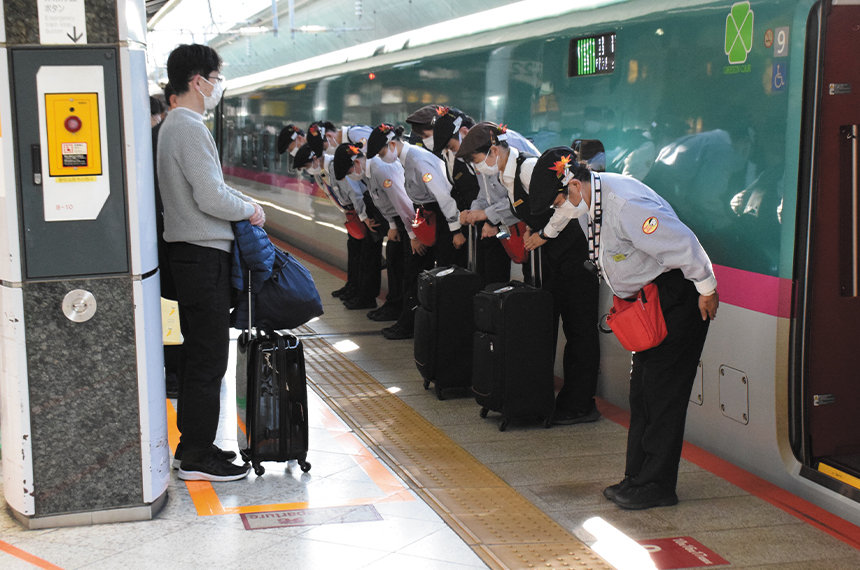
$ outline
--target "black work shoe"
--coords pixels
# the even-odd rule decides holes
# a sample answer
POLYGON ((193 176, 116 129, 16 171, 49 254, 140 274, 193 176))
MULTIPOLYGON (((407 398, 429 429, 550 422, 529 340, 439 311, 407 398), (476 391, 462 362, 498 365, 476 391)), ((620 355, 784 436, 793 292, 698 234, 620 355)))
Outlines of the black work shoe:
MULTIPOLYGON (((214 453, 216 457, 224 461, 232 462, 237 456, 235 452, 227 450, 222 450, 213 444, 211 447, 212 453, 214 453)), ((180 441, 175 451, 172 465, 173 469, 180 469, 182 458, 182 444, 180 441)))
POLYGON ((674 491, 667 490, 661 487, 657 483, 651 482, 643 485, 638 485, 630 484, 617 490, 611 500, 617 505, 622 508, 630 510, 639 510, 663 506, 671 506, 678 503, 678 498, 674 491))
POLYGON ((615 496, 620 490, 624 489, 631 484, 630 480, 627 476, 621 481, 613 485, 606 487, 602 492, 604 497, 608 500, 613 500, 615 496))
POLYGON ((344 301, 344 305, 348 310, 371 309, 375 309, 377 306, 375 299, 362 299, 358 297, 354 297, 344 301))
POLYGON ((391 305, 384 305, 376 310, 367 313, 367 317, 371 320, 380 322, 387 321, 393 321, 398 319, 402 311, 398 308, 391 305))
POLYGON ((351 285, 345 285, 339 289, 332 291, 331 296, 337 298, 342 298, 347 297, 351 295, 354 289, 351 285))
POLYGON ((558 425, 570 425, 582 423, 588 423, 597 421, 602 416, 595 406, 594 408, 587 412, 569 412, 560 410, 556 410, 553 415, 553 424, 558 425))
POLYGON ((225 461, 212 454, 200 460, 194 461, 187 460, 182 461, 178 476, 181 480, 192 481, 210 481, 221 482, 238 480, 246 477, 250 470, 250 465, 246 464, 238 466, 228 461, 225 461))
POLYGON ((381 330, 383 336, 387 339, 393 340, 408 339, 413 338, 413 332, 397 324, 391 326, 381 330))

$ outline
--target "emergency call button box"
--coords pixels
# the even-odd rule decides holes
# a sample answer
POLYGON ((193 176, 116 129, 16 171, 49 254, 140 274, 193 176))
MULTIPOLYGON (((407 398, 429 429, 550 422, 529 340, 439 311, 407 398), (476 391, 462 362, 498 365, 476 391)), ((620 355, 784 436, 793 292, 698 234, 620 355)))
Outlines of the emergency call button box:
POLYGON ((49 170, 49 175, 54 177, 102 175, 98 97, 98 93, 45 93, 45 101, 49 170))

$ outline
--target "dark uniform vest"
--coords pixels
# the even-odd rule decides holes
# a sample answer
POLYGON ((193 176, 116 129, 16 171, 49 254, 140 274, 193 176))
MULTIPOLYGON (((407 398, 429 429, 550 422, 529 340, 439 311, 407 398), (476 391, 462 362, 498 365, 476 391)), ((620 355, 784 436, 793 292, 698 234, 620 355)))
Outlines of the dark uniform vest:
POLYGON ((532 231, 536 232, 545 227, 552 215, 552 208, 543 214, 533 215, 530 210, 529 195, 521 181, 520 176, 522 164, 526 159, 535 158, 533 155, 521 152, 516 159, 517 163, 514 181, 514 202, 511 206, 511 210, 515 216, 526 223, 532 231))
POLYGON ((451 194, 455 201, 459 211, 469 210, 473 201, 477 198, 479 190, 478 180, 475 174, 469 168, 463 160, 455 159, 453 169, 453 174, 451 182, 453 186, 451 194))

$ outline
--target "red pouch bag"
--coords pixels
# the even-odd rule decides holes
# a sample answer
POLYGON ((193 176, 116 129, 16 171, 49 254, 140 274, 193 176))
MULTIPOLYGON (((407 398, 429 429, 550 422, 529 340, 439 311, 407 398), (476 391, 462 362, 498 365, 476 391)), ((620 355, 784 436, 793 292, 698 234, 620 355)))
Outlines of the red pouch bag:
POLYGON ((509 227, 508 225, 509 237, 501 240, 501 244, 507 254, 512 261, 519 264, 525 263, 528 258, 528 253, 524 246, 524 235, 527 225, 523 222, 519 222, 509 227))
POLYGON ((426 246, 431 247, 435 244, 436 236, 436 227, 435 212, 420 207, 416 209, 416 215, 411 223, 412 229, 419 241, 426 246))
POLYGON ((613 305, 606 319, 607 324, 612 330, 625 349, 634 352, 642 351, 655 347, 661 343, 667 335, 667 331, 660 303, 658 291, 656 284, 650 283, 639 291, 634 300, 630 301, 623 300, 616 296, 613 297, 613 305))
POLYGON ((366 226, 359 218, 357 213, 353 210, 346 210, 345 213, 346 217, 345 226, 349 235, 356 239, 364 239, 366 236, 366 226))

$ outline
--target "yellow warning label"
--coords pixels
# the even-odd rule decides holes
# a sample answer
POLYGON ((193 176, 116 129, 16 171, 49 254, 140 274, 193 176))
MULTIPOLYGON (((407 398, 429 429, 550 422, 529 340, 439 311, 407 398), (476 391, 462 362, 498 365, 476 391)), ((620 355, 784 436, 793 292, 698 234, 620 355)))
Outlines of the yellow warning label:
POLYGON ((823 463, 819 463, 818 468, 819 471, 831 477, 849 485, 860 490, 860 480, 858 478, 843 472, 829 465, 823 463))
POLYGON ((49 173, 51 177, 66 176, 76 177, 102 174, 100 129, 97 93, 47 93, 45 99, 49 169, 49 173))
POLYGON ((95 182, 98 178, 95 176, 64 176, 60 177, 57 177, 56 182, 61 183, 89 182, 95 182))

